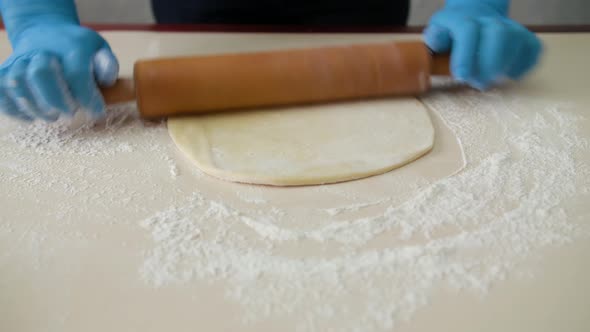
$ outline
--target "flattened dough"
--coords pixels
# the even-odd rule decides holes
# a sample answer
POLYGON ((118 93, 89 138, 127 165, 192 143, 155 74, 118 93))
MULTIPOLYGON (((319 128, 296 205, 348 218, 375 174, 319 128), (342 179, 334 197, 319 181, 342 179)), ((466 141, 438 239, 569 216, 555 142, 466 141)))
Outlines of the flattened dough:
POLYGON ((325 184, 358 179, 387 172, 410 162, 430 151, 434 142, 434 131, 429 115, 423 104, 415 99, 391 99, 299 107, 262 111, 228 113, 169 119, 168 124, 169 133, 180 150, 185 154, 205 173, 225 180, 248 183, 283 186, 325 184))

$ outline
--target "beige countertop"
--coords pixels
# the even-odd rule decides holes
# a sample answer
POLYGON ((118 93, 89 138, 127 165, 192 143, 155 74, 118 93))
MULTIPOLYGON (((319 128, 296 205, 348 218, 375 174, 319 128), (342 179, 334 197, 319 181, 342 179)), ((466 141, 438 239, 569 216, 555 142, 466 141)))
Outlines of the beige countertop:
MULTIPOLYGON (((174 148, 163 123, 148 123, 114 114, 107 125, 69 130, 66 125, 22 124, 3 118, 0 125, 0 330, 13 332, 48 331, 324 331, 328 330, 389 331, 590 331, 590 123, 590 91, 584 82, 589 73, 590 34, 542 34, 548 51, 539 70, 524 82, 483 93, 445 87, 422 98, 436 126, 435 150, 416 162, 384 175, 343 184, 303 188, 269 188, 228 183, 201 174, 174 148)), ((130 76, 133 62, 140 57, 240 51, 420 37, 413 35, 104 32, 121 61, 121 76, 130 76)), ((4 33, 0 43, 0 55, 5 58, 10 51, 4 33)), ((126 105, 111 111, 125 114, 134 107, 126 105)))

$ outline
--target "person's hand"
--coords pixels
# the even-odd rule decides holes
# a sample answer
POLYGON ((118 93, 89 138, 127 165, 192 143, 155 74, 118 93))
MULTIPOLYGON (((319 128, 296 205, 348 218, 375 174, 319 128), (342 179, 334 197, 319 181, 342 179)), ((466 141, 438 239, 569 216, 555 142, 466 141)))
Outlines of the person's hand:
MULTIPOLYGON (((11 116, 25 120, 43 119, 49 121, 54 121, 62 115, 71 115, 80 110, 87 112, 94 117, 100 117, 106 108, 97 84, 107 86, 115 83, 118 73, 118 62, 105 40, 92 30, 80 26, 75 18, 47 13, 28 18, 27 14, 32 13, 24 6, 3 12, 13 51, 12 55, 0 66, 0 111, 11 116)), ((68 2, 55 0, 54 4, 68 2)))
POLYGON ((542 52, 542 45, 539 39, 531 32, 521 25, 506 16, 507 8, 507 1, 489 0, 485 1, 463 0, 447 1, 447 6, 434 15, 424 33, 425 44, 435 52, 440 53, 451 51, 451 71, 455 79, 468 84, 478 89, 483 90, 506 79, 518 80, 527 74, 537 63, 542 52), (504 3, 504 5, 493 6, 496 3, 504 3))

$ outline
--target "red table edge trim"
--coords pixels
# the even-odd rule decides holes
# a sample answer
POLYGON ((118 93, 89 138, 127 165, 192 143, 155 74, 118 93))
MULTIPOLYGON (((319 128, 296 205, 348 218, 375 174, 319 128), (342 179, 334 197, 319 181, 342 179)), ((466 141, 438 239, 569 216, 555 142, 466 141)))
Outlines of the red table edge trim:
MULTIPOLYGON (((405 27, 395 26, 370 26, 364 27, 360 26, 304 26, 270 25, 237 25, 215 24, 197 24, 179 25, 173 24, 169 25, 153 24, 86 24, 92 28, 101 31, 123 30, 134 31, 171 32, 254 32, 277 33, 421 33, 425 26, 409 26, 405 27)), ((543 33, 577 33, 590 32, 590 25, 532 25, 526 27, 533 31, 543 33)))
MULTIPOLYGON (((365 27, 353 26, 304 26, 260 25, 238 25, 216 24, 102 24, 86 23, 83 25, 99 31, 138 31, 161 32, 253 32, 276 33, 419 33, 425 28, 422 26, 410 26, 406 27, 392 26, 369 26, 365 27)), ((527 26, 530 30, 541 33, 577 33, 590 32, 590 25, 533 25, 527 26)), ((0 22, 0 28, 3 29, 3 25, 0 22)))
POLYGON ((126 25, 88 24, 88 26, 100 31, 115 30, 147 31, 166 32, 253 32, 276 33, 356 33, 354 32, 365 33, 392 32, 399 33, 417 33, 422 31, 422 27, 402 27, 380 26, 355 27, 351 26, 319 26, 275 25, 255 25, 207 24, 156 24, 136 25, 130 24, 126 25))

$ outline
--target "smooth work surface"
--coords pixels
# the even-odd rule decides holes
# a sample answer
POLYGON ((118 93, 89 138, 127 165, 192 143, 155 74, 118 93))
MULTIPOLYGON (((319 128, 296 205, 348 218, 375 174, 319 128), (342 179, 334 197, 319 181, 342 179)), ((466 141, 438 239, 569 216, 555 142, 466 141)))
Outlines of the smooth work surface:
MULTIPOLYGON (((90 128, 69 129, 66 125, 21 124, 2 117, 0 127, 0 330, 13 332, 46 331, 322 331, 329 330, 386 331, 590 331, 590 190, 590 130, 587 56, 590 52, 590 34, 542 34, 548 52, 540 69, 525 82, 482 93, 442 83, 421 101, 427 106, 435 129, 435 148, 420 160, 387 174, 344 184, 298 188, 272 188, 229 183, 202 174, 175 148, 164 123, 142 122, 132 117, 133 105, 124 105, 110 111, 109 122, 90 128)), ((121 60, 121 76, 129 76, 136 58, 241 51, 416 38, 420 35, 362 34, 154 33, 112 31, 104 33, 121 60)), ((0 54, 3 58, 10 54, 5 35, 1 35, 0 54)))

